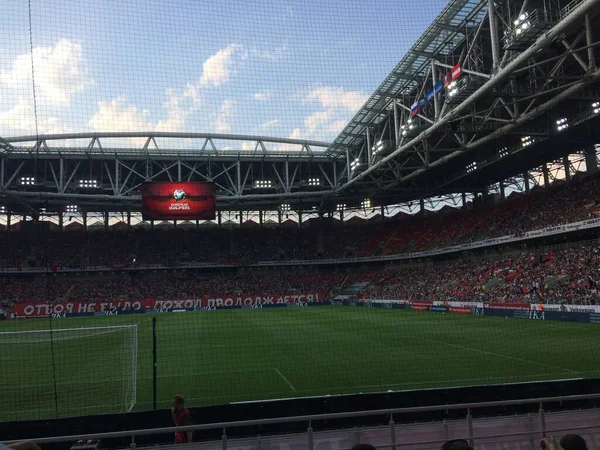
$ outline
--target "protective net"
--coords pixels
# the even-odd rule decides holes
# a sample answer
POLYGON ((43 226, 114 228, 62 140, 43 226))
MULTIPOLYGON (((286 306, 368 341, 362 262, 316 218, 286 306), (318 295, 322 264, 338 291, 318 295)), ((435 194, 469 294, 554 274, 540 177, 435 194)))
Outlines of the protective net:
MULTIPOLYGON (((1 403, 5 412, 3 419, 20 420, 48 417, 124 412, 129 411, 135 406, 136 399, 138 340, 136 325, 121 325, 111 327, 97 326, 85 328, 45 329, 0 332, 0 353, 5 381, 1 403)), ((52 325, 48 322, 37 325, 52 325)))
POLYGON ((185 396, 188 407, 274 399, 593 377, 599 376, 600 250, 598 243, 600 180, 594 146, 565 148, 588 138, 596 126, 581 125, 600 116, 595 69, 599 55, 597 15, 581 13, 570 30, 550 31, 592 1, 570 3, 484 0, 258 1, 237 0, 119 1, 0 0, 0 422, 168 408, 175 393, 185 396), (144 182, 161 186, 151 199, 169 213, 209 197, 217 202, 205 217, 145 219, 141 213, 144 182), (175 182, 208 189, 194 195, 175 182), (528 168, 526 157, 544 146, 528 168), (563 109, 564 92, 574 96, 563 109))

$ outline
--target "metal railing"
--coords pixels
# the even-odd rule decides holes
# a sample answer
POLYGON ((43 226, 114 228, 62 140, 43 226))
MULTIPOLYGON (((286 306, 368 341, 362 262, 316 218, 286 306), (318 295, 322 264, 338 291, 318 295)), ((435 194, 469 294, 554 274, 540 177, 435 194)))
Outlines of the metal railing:
MULTIPOLYGON (((489 439, 519 436, 524 436, 537 432, 532 430, 525 432, 509 433, 475 436, 473 429, 473 420, 470 411, 481 408, 504 407, 522 405, 540 405, 538 416, 540 427, 538 431, 543 436, 547 434, 544 403, 559 403, 600 399, 600 393, 590 394, 497 401, 464 403, 455 404, 373 410, 296 416, 194 425, 182 427, 169 427, 100 433, 38 438, 32 440, 39 444, 63 443, 82 440, 131 438, 130 448, 136 448, 136 437, 168 433, 216 430, 222 430, 221 449, 227 450, 227 443, 228 439, 227 430, 235 428, 290 423, 306 422, 308 426, 306 433, 306 442, 308 450, 314 450, 314 432, 312 426, 313 421, 340 419, 360 418, 374 416, 389 416, 390 444, 381 447, 395 448, 413 445, 426 445, 441 444, 448 439, 403 443, 396 443, 396 432, 397 426, 393 419, 394 415, 402 414, 447 411, 467 410, 466 418, 468 429, 468 435, 463 437, 471 442, 472 447, 478 441, 489 439)), ((553 429, 553 432, 593 429, 600 429, 600 425, 553 429)))

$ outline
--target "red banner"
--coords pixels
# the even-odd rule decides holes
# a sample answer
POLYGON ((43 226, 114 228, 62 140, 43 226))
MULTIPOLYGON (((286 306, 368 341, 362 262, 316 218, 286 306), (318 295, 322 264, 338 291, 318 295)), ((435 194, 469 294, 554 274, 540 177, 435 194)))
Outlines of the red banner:
POLYGON ((483 305, 485 308, 496 309, 521 309, 530 310, 530 304, 526 303, 487 303, 483 305))
POLYGON ((464 307, 451 307, 453 306, 449 307, 449 312, 453 314, 472 314, 472 308, 464 307))
POLYGON ((211 220, 215 218, 215 208, 216 188, 214 183, 198 182, 149 182, 142 184, 141 190, 142 196, 142 213, 144 220, 211 220))
POLYGON ((428 311, 434 303, 430 301, 411 301, 412 309, 418 311, 428 311))
POLYGON ((53 315, 76 314, 113 313, 123 311, 144 311, 151 312, 165 310, 181 310, 203 308, 232 307, 259 307, 264 305, 283 304, 301 304, 321 302, 326 296, 320 294, 296 294, 292 295, 241 295, 225 295, 221 297, 210 297, 206 296, 193 299, 182 299, 162 300, 150 299, 135 301, 128 300, 108 302, 93 302, 73 301, 52 303, 38 302, 28 302, 15 304, 15 314, 19 317, 47 317, 53 315))

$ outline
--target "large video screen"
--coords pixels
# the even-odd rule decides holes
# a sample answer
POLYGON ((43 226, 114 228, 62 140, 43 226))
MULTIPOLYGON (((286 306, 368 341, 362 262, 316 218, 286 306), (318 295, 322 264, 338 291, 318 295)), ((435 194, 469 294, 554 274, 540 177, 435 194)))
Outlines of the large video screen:
POLYGON ((144 220, 210 220, 215 219, 215 206, 216 188, 214 183, 204 182, 148 182, 142 184, 141 190, 142 196, 142 214, 144 220))

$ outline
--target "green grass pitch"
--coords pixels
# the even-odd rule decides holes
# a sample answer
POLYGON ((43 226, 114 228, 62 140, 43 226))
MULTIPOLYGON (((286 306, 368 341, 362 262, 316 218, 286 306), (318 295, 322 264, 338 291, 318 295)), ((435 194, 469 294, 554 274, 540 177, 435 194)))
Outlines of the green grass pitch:
MULTIPOLYGON (((169 408, 172 395, 180 393, 186 397, 190 406, 208 405, 257 400, 335 394, 588 377, 600 376, 600 329, 597 325, 394 310, 331 306, 327 307, 228 310, 185 313, 157 314, 158 408, 169 408)), ((128 378, 123 376, 123 366, 132 353, 123 333, 91 334, 81 330, 77 339, 58 340, 53 343, 7 340, 3 332, 49 329, 50 319, 0 322, 0 363, 3 375, 3 393, 0 397, 0 420, 22 420, 118 412, 123 410, 123 394, 128 378)), ((137 324, 138 336, 135 410, 152 409, 152 315, 147 314, 101 317, 54 319, 51 326, 56 329, 108 327, 137 324)))

